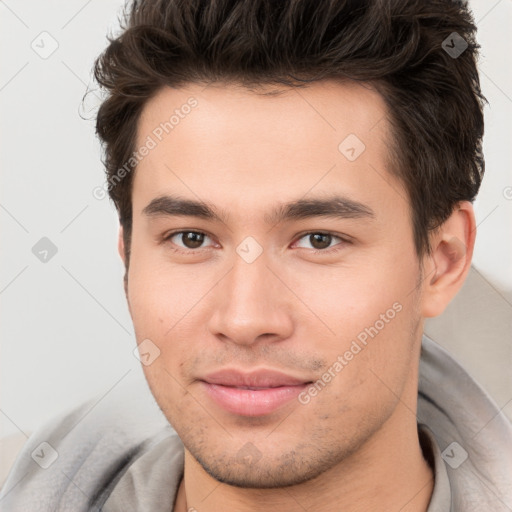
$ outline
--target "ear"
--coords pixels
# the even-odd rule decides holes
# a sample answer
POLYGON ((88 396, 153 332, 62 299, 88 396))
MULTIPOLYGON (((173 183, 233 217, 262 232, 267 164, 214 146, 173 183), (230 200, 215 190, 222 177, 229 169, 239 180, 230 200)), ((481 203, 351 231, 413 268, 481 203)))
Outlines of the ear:
POLYGON ((123 283, 125 294, 128 302, 128 306, 131 315, 131 311, 130 306, 128 298, 128 270, 126 267, 126 257, 124 239, 124 232, 122 224, 119 229, 118 242, 118 252, 123 262, 125 270, 123 279, 123 283))
POLYGON ((125 253, 124 241, 123 232, 123 226, 120 226, 119 230, 118 241, 118 252, 126 268, 126 263, 125 258, 126 260, 125 253))
POLYGON ((440 315, 462 287, 471 265, 476 233, 476 225, 473 207, 469 201, 464 201, 457 204, 450 216, 431 237, 431 254, 425 256, 423 261, 424 275, 422 302, 422 317, 434 317, 440 315))

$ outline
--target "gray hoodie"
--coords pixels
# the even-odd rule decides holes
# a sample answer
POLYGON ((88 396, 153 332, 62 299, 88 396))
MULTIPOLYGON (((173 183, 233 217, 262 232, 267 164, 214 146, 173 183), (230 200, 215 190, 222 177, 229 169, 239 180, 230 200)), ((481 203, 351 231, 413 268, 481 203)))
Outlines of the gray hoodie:
MULTIPOLYGON (((140 381, 130 386, 118 386, 105 396, 92 399, 63 416, 59 416, 35 431, 25 444, 17 458, 0 493, 0 512, 74 512, 91 511, 116 512, 145 511, 172 511, 178 485, 183 475, 183 445, 163 415, 149 391, 140 381)), ((490 397, 444 349, 424 335, 420 362, 417 423, 423 454, 435 471, 435 482, 428 512, 512 512, 512 425, 490 397)))

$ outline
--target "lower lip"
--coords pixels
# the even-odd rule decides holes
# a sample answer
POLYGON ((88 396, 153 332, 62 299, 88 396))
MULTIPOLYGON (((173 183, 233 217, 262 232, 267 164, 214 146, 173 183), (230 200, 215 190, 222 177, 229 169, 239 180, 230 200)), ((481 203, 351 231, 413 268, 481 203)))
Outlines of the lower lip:
POLYGON ((256 390, 241 389, 233 387, 219 385, 201 381, 208 395, 220 406, 227 411, 238 415, 247 416, 258 416, 271 413, 280 407, 297 397, 309 384, 295 385, 286 386, 256 390))

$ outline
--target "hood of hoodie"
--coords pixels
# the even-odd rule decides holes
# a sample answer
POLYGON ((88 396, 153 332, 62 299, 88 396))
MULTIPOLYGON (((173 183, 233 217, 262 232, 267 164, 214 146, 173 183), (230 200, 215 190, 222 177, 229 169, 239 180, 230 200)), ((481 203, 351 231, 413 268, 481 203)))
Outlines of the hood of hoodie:
POLYGON ((475 511, 479 510, 500 511, 512 511, 512 424, 489 395, 448 352, 424 334, 422 341, 422 347, 419 370, 417 423, 426 424, 434 437, 442 454, 450 484, 453 511, 475 511))

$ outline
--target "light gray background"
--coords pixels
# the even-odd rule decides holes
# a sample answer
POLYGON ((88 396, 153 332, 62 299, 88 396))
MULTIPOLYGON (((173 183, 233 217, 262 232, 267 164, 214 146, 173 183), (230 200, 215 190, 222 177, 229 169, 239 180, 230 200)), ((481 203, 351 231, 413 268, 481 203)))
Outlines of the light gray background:
MULTIPOLYGON (((96 394, 105 394, 122 382, 144 378, 138 361, 134 356, 135 340, 122 286, 123 268, 116 249, 118 221, 109 199, 95 200, 91 191, 105 182, 98 143, 94 134, 94 113, 99 100, 91 93, 83 109, 80 104, 88 84, 94 86, 91 76, 92 61, 105 48, 107 31, 116 26, 121 0, 15 1, 0 1, 0 46, 2 64, 0 69, 1 153, 0 219, 2 232, 0 282, 1 319, 0 376, 0 437, 22 432, 31 433, 40 423, 96 394), (32 248, 42 237, 49 237, 59 252, 45 264, 32 253, 32 248), (41 58, 31 45, 41 52, 50 50, 53 43, 59 46, 49 58, 41 58)), ((491 394, 505 413, 512 417, 512 351, 512 182, 511 151, 512 85, 510 59, 510 27, 512 23, 512 0, 472 1, 482 52, 480 67, 482 88, 491 106, 486 107, 486 131, 484 143, 487 171, 475 208, 479 225, 471 282, 442 317, 429 324, 427 332, 453 353, 491 394)))

